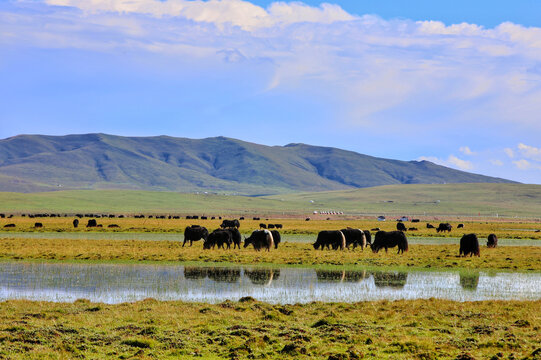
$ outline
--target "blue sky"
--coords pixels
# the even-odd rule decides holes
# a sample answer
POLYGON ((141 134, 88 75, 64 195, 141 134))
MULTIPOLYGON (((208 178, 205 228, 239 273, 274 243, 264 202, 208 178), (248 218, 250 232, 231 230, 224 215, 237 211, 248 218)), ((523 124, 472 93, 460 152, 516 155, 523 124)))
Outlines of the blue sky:
POLYGON ((294 142, 338 147, 370 155, 405 160, 427 159, 454 168, 531 183, 541 184, 541 1, 377 1, 373 0, 288 2, 228 0, 195 1, 187 0, 23 0, 0 2, 0 139, 24 133, 57 135, 94 132, 139 136, 162 135, 197 138, 222 135, 270 145, 283 145, 294 142))

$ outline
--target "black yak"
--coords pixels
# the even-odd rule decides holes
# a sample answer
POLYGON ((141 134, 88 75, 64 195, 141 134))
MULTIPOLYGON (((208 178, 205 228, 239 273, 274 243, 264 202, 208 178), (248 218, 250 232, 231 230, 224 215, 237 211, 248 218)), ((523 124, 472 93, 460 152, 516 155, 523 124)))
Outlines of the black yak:
POLYGON ((79 220, 78 219, 74 219, 73 222, 73 227, 76 228, 77 228, 79 224, 79 220))
POLYGON ((185 228, 184 235, 184 241, 182 247, 183 245, 183 248, 187 241, 190 241, 190 246, 192 246, 193 242, 193 241, 197 241, 201 239, 205 240, 207 239, 209 234, 207 229, 198 225, 191 225, 193 226, 188 226, 185 228))
POLYGON ((239 230, 236 228, 230 228, 226 229, 230 234, 231 240, 234 245, 234 249, 238 247, 240 249, 241 247, 242 237, 239 230))
POLYGON ((240 224, 239 220, 236 219, 232 220, 227 220, 225 219, 221 222, 223 223, 219 226, 222 228, 231 228, 235 227, 236 228, 240 228, 240 224))
POLYGON ((269 251, 274 246, 274 242, 272 232, 268 230, 254 230, 249 238, 245 238, 244 248, 245 248, 252 244, 255 250, 259 251, 263 248, 269 251))
POLYGON ((87 225, 86 224, 87 229, 89 227, 97 227, 97 221, 94 219, 89 219, 87 225))
POLYGON ((204 249, 214 249, 215 245, 216 247, 224 249, 224 246, 227 246, 227 249, 229 249, 232 242, 232 237, 231 233, 227 228, 226 230, 222 229, 217 229, 213 231, 213 232, 209 234, 207 239, 205 239, 203 246, 204 249))
POLYGON ((275 249, 277 249, 279 244, 281 241, 281 236, 279 232, 280 231, 275 230, 271 230, 271 231, 273 238, 274 245, 275 249))
POLYGON ((491 234, 488 236, 487 243, 487 247, 489 248, 493 248, 497 247, 498 239, 496 235, 495 234, 491 234))
POLYGON ((463 235, 460 241, 460 245, 459 254, 461 257, 462 255, 467 256, 467 255, 474 256, 472 255, 480 256, 480 251, 478 239, 476 235, 476 234, 471 233, 473 234, 467 234, 463 235))
POLYGON ((335 250, 339 249, 343 250, 346 246, 346 240, 344 235, 341 231, 335 230, 337 231, 319 231, 316 241, 313 246, 316 250, 320 248, 322 250, 326 247, 328 250, 330 246, 335 250))
POLYGON ((396 227, 397 230, 400 231, 407 231, 405 224, 401 222, 397 222, 396 227))
POLYGON ((365 246, 366 248, 367 242, 366 236, 364 231, 359 229, 345 228, 347 229, 342 229, 340 230, 343 234, 345 238, 346 242, 346 243, 345 247, 349 249, 350 245, 353 245, 353 249, 354 249, 358 246, 360 246, 363 251, 365 246))
POLYGON ((435 230, 439 233, 440 232, 446 232, 444 231, 450 232, 452 229, 452 225, 451 225, 448 223, 440 223, 437 229, 435 230))
POLYGON ((408 244, 407 239, 404 233, 400 231, 393 231, 389 232, 383 231, 378 231, 375 236, 375 239, 371 246, 373 252, 375 253, 379 252, 380 249, 384 248, 387 253, 388 248, 392 248, 398 245, 398 255, 408 250, 408 244))

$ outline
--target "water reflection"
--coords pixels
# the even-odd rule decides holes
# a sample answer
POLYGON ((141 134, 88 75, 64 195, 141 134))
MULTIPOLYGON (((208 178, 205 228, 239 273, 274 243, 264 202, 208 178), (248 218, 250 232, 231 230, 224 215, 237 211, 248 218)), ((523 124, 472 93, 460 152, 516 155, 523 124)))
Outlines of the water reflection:
POLYGON ((280 276, 280 269, 251 269, 253 270, 245 269, 244 273, 250 280, 254 285, 263 285, 267 286, 271 285, 273 281, 278 280, 280 276))
POLYGON ((478 273, 460 273, 460 284, 463 289, 473 291, 477 290, 479 282, 480 274, 478 273))
POLYGON ((382 272, 378 271, 373 273, 374 279, 374 283, 376 287, 388 287, 392 288, 399 289, 403 288, 406 284, 408 274, 404 272, 382 272))
POLYGON ((0 300, 13 299, 23 299, 54 301, 73 301, 81 297, 98 302, 115 303, 139 300, 150 297, 162 300, 177 300, 216 303, 227 299, 234 300, 247 296, 271 303, 304 303, 313 301, 334 302, 350 302, 385 299, 412 299, 433 297, 461 301, 498 300, 541 300, 541 273, 488 273, 431 272, 425 271, 393 272, 357 270, 328 270, 308 268, 261 268, 251 266, 217 267, 138 265, 71 264, 52 264, 0 262, 0 300))

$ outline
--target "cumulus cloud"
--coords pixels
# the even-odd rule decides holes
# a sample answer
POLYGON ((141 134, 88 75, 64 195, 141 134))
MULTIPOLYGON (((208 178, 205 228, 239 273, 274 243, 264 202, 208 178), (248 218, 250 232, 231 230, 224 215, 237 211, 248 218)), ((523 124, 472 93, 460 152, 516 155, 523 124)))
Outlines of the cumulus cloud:
POLYGON ((181 17, 198 22, 204 22, 213 23, 218 25, 231 24, 246 30, 305 22, 330 23, 337 21, 348 21, 355 18, 346 12, 340 6, 325 3, 318 7, 313 7, 300 3, 292 3, 276 2, 271 4, 267 10, 250 2, 241 0, 169 0, 163 1, 155 0, 45 0, 50 5, 75 7, 91 13, 104 12, 129 13, 144 14, 156 17, 181 17))
POLYGON ((504 151, 509 158, 514 158, 515 154, 513 150, 514 149, 509 148, 505 148, 504 151))
MULTIPOLYGON (((400 136, 413 136, 440 144, 442 139, 452 138, 481 147, 474 140, 479 133, 495 142, 507 139, 513 132, 532 135, 541 131, 538 115, 541 109, 541 29, 506 23, 490 28, 468 23, 446 25, 438 21, 385 20, 375 16, 349 14, 336 4, 311 6, 298 2, 275 2, 264 8, 243 0, 40 0, 15 2, 0 8, 0 46, 39 49, 73 49, 102 54, 129 54, 128 60, 140 54, 166 57, 170 63, 191 61, 188 73, 197 67, 201 73, 224 74, 221 79, 260 79, 254 92, 311 97, 313 103, 330 103, 334 106, 329 122, 336 126, 367 129, 372 135, 378 132, 400 136), (227 73, 236 66, 247 67, 244 73, 227 73)), ((445 163, 471 170, 470 163, 448 158, 445 163)), ((510 149, 506 150, 509 157, 533 150, 510 149)), ((459 150, 466 156, 475 155, 468 146, 464 146, 459 150)), ((460 145, 454 142, 445 150, 447 155, 460 145)), ((178 72, 179 66, 159 70, 178 72)), ((521 141, 532 141, 525 137, 521 141)))
POLYGON ((460 152, 461 152, 466 155, 474 155, 476 154, 472 151, 471 150, 468 146, 463 146, 459 148, 460 152))
POLYGON ((539 148, 532 146, 526 145, 522 143, 519 143, 517 147, 521 155, 526 158, 536 161, 541 162, 541 148, 539 148))
POLYGON ((490 162, 493 165, 500 167, 504 165, 504 164, 501 160, 497 159, 491 159, 490 162))
POLYGON ((448 159, 441 159, 437 157, 425 156, 420 157, 416 160, 420 161, 425 160, 433 162, 440 165, 456 168, 462 170, 469 171, 475 168, 472 162, 465 160, 459 158, 454 155, 449 155, 448 159))
POLYGON ((524 159, 520 159, 522 160, 513 161, 513 165, 514 163, 516 167, 521 170, 526 170, 530 169, 532 165, 531 166, 530 162, 524 159))

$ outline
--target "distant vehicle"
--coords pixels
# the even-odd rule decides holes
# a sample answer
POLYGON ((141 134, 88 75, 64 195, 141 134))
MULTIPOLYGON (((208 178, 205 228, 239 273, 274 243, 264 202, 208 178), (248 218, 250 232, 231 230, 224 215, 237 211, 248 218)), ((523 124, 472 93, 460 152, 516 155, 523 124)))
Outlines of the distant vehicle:
POLYGON ((406 216, 402 216, 402 217, 397 220, 399 221, 409 221, 409 218, 406 216))
POLYGON ((379 221, 386 221, 386 220, 385 216, 380 216, 376 219, 379 221))

